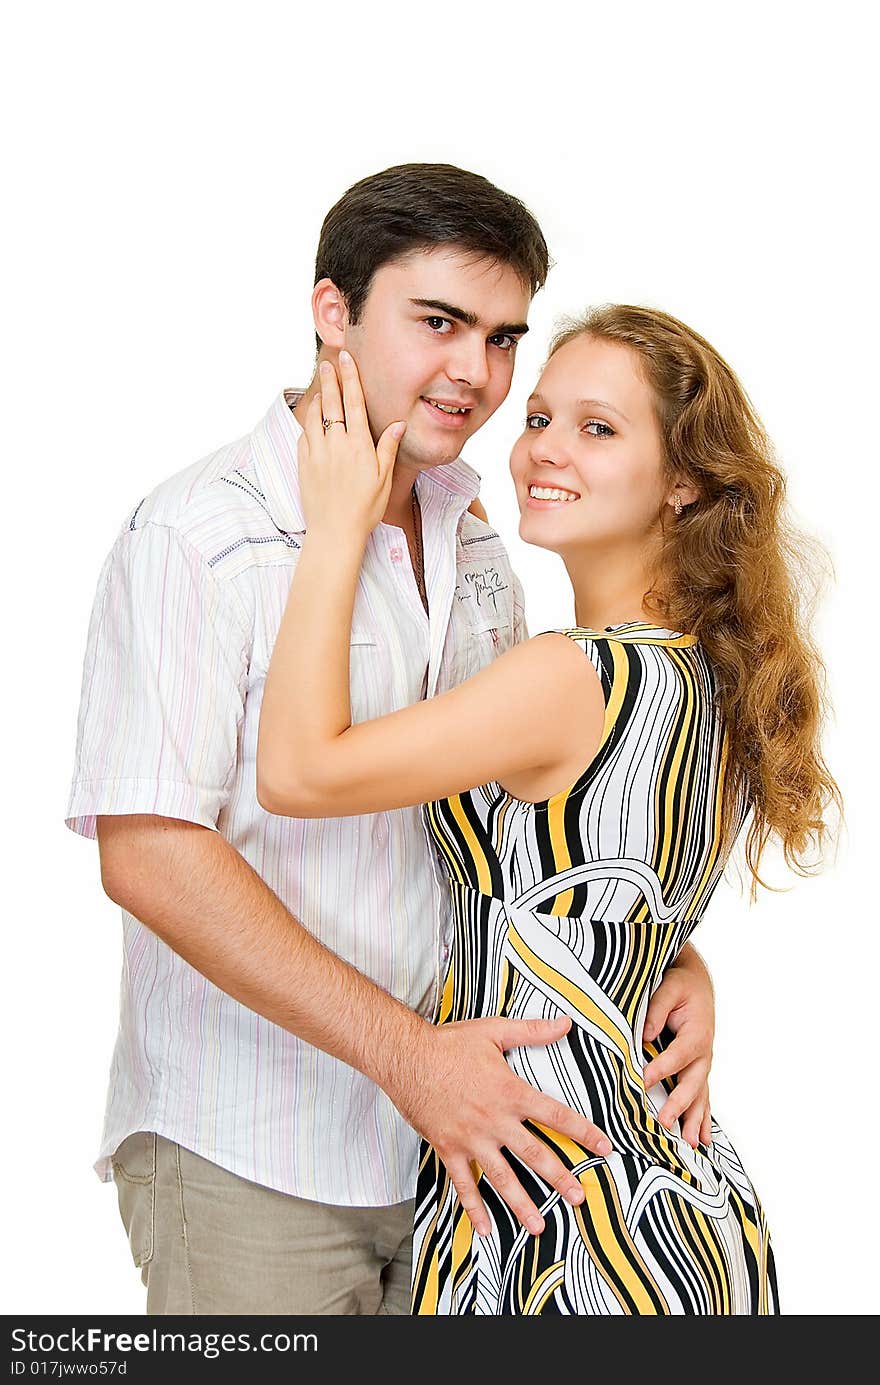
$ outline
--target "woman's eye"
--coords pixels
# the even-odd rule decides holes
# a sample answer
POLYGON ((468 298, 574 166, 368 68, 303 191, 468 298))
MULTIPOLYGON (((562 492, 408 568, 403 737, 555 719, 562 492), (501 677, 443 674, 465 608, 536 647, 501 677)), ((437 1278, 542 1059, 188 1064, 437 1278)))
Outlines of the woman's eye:
POLYGON ((526 416, 525 425, 527 429, 536 429, 546 427, 550 421, 546 415, 534 413, 526 416))
POLYGON ((585 426, 588 431, 595 429, 601 431, 595 431, 592 435, 598 437, 607 437, 614 436, 614 430, 608 425, 602 422, 595 420, 591 420, 585 426))

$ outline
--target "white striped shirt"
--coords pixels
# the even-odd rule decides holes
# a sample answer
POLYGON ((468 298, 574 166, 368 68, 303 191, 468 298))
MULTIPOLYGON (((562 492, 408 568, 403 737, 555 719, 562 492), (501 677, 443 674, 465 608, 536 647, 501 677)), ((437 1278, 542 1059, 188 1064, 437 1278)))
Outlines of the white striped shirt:
MULTIPOLYGON (((263 683, 304 533, 296 470, 296 392, 284 391, 252 433, 160 484, 125 521, 100 577, 88 636, 68 826, 95 838, 97 815, 150 813, 192 821, 222 833, 294 915, 329 947, 424 1016, 433 1014, 450 937, 447 889, 416 808, 338 819, 300 820, 268 814, 257 804, 254 766, 263 683)), ((414 1195, 418 1139, 382 1091, 361 1074, 247 1009, 205 979, 125 910, 120 1027, 113 1057, 103 1139, 95 1170, 109 1181, 111 1154, 134 1130, 154 1130, 248 1180, 302 1197, 337 1205, 391 1205, 414 1195)), ((498 534, 466 511, 480 484, 471 467, 459 462, 421 473, 418 483, 430 621, 418 594, 403 529, 381 523, 369 538, 356 598, 351 639, 351 701, 354 722, 386 714, 465 680, 524 634, 521 592, 498 534)))

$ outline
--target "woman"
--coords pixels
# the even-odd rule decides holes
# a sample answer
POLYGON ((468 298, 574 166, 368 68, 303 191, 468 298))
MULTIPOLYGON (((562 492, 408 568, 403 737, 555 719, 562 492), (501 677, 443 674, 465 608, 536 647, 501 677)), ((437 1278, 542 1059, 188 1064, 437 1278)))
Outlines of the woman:
POLYGON ((532 1126, 579 1178, 586 1197, 573 1207, 510 1156, 545 1221, 536 1237, 519 1226, 484 1175, 451 1177, 432 1148, 423 1145, 414 1230, 415 1313, 740 1314, 778 1312, 774 1262, 761 1204, 721 1127, 695 1149, 656 1119, 666 1091, 641 1080, 642 1025, 650 994, 703 915, 746 817, 752 815, 745 849, 755 895, 761 851, 774 833, 793 867, 805 874, 807 848, 824 837, 824 810, 839 795, 818 750, 821 663, 798 625, 794 543, 781 518, 784 485, 763 430, 733 372, 704 339, 667 314, 614 305, 594 311, 556 338, 511 457, 524 540, 560 553, 573 586, 577 626, 523 642, 453 692, 368 723, 350 726, 348 659, 352 605, 364 544, 382 515, 403 424, 392 425, 373 448, 354 363, 341 354, 342 398, 334 370, 325 367, 301 448, 300 481, 309 529, 267 680, 258 751, 259 798, 270 811, 301 816, 355 814, 426 802, 426 823, 452 883, 456 934, 438 1022, 490 1015, 572 1017, 566 1037, 546 1050, 508 1053, 513 1070, 591 1117, 611 1137, 613 1152, 602 1158, 550 1130, 532 1126), (306 672, 296 667, 295 650, 320 650, 306 672))

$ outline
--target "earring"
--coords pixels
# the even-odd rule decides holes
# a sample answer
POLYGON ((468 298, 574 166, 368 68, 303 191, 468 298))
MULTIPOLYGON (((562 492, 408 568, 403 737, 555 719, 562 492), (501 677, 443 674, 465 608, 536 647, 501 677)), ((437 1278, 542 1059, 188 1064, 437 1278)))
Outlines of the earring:
POLYGON ((680 496, 676 491, 673 498, 673 506, 676 519, 681 516, 683 508, 680 496))

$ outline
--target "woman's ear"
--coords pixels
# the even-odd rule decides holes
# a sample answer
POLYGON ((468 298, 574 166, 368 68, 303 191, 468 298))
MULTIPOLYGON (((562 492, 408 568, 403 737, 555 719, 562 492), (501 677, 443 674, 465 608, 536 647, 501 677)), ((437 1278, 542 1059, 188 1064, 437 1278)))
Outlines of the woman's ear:
POLYGON ((315 329, 325 346, 340 349, 345 346, 345 332, 348 322, 347 308, 343 294, 330 278, 323 278, 316 283, 312 295, 312 307, 315 329))
POLYGON ((674 487, 668 498, 668 504, 674 504, 674 494, 678 495, 680 502, 683 507, 696 503, 700 498, 700 492, 693 486, 683 481, 677 481, 674 487))

